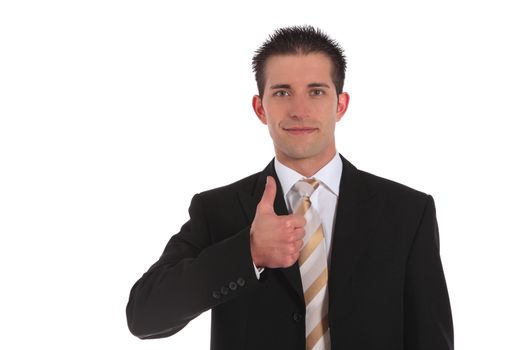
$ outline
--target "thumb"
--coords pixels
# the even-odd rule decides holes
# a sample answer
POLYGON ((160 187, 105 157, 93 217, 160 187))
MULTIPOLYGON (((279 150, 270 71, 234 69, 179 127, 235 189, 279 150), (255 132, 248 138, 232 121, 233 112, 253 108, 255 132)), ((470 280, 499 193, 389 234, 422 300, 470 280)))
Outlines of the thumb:
POLYGON ((266 213, 274 213, 274 204, 276 193, 277 188, 275 180, 272 176, 267 176, 267 180, 265 189, 261 199, 258 205, 258 211, 266 213))

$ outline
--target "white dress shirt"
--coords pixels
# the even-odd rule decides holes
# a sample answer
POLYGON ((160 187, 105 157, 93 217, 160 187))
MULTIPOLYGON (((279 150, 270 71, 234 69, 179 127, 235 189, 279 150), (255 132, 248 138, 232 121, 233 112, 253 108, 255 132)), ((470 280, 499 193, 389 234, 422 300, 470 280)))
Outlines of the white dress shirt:
MULTIPOLYGON (((337 204, 339 192, 339 188, 342 172, 342 161, 337 151, 332 160, 312 176, 319 182, 319 187, 315 190, 310 198, 313 207, 318 213, 321 219, 325 240, 325 246, 327 250, 328 266, 330 266, 331 246, 337 204)), ((291 196, 294 194, 291 190, 295 183, 306 178, 294 170, 284 165, 275 158, 274 163, 276 173, 282 188, 285 202, 289 213, 293 213, 291 196)), ((261 274, 265 268, 258 268, 254 265, 256 276, 259 280, 261 274)))
MULTIPOLYGON (((311 177, 316 179, 319 183, 319 187, 315 190, 310 198, 313 208, 317 211, 320 216, 325 237, 325 244, 327 251, 328 262, 330 262, 332 235, 339 192, 339 188, 342 172, 342 161, 337 151, 333 159, 311 177)), ((284 197, 289 213, 292 213, 292 202, 291 198, 294 194, 291 190, 295 183, 306 178, 294 170, 287 167, 275 158, 275 170, 283 191, 284 197)))

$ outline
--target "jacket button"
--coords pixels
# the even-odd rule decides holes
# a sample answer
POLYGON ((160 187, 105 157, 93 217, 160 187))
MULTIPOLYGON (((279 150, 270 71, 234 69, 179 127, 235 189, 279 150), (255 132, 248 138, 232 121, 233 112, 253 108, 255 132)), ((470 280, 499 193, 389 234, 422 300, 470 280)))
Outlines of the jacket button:
POLYGON ((238 278, 237 280, 237 284, 241 287, 243 287, 245 284, 245 280, 242 278, 238 278))
POLYGON ((302 314, 296 312, 295 311, 292 315, 293 320, 296 322, 300 322, 303 318, 302 314))
POLYGON ((229 291, 230 290, 226 287, 225 286, 221 287, 221 294, 225 296, 228 295, 229 291))
POLYGON ((218 291, 213 291, 212 296, 214 297, 212 298, 219 299, 221 298, 221 293, 218 291))
POLYGON ((229 284, 229 288, 233 291, 235 291, 237 288, 237 284, 234 282, 230 282, 229 284))

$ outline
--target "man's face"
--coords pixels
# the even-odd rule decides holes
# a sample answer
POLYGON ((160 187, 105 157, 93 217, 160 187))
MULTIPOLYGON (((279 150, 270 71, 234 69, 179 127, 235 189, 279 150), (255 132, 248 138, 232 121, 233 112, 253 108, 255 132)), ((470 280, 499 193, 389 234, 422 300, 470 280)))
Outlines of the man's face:
POLYGON ((260 120, 268 126, 274 145, 277 158, 286 164, 294 161, 307 159, 314 162, 327 163, 336 153, 334 132, 336 122, 340 120, 347 108, 349 100, 348 94, 343 93, 338 96, 331 75, 331 60, 325 55, 318 52, 305 55, 280 55, 272 56, 267 60, 265 68, 265 88, 263 98, 254 95, 253 107, 260 120))

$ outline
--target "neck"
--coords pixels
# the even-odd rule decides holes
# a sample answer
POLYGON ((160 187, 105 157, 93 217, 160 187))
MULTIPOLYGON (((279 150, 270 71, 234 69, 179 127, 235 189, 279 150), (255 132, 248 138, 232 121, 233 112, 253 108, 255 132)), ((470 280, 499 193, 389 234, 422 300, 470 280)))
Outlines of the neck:
POLYGON ((336 153, 334 149, 333 151, 319 157, 297 159, 288 157, 284 155, 276 153, 276 158, 284 165, 292 169, 307 178, 311 177, 332 160, 336 153))

